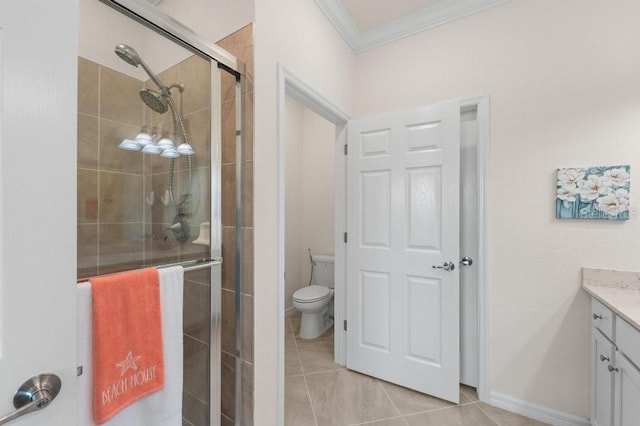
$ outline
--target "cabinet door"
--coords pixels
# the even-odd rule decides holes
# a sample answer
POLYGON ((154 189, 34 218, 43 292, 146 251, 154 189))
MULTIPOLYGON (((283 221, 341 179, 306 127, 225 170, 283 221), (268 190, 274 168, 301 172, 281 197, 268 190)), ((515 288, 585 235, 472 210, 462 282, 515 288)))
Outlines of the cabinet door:
POLYGON ((601 332, 592 327, 591 333, 591 421, 594 426, 613 426, 613 401, 614 379, 615 375, 608 369, 609 365, 613 364, 615 347, 601 332))
POLYGON ((614 417, 616 426, 635 426, 640 425, 640 371, 623 355, 619 352, 615 353, 615 365, 618 371, 616 373, 615 410, 614 417))

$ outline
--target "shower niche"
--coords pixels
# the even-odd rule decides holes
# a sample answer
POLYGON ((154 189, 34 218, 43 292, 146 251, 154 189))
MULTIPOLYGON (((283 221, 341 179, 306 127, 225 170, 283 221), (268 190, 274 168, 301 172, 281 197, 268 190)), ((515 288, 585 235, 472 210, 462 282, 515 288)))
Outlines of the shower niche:
MULTIPOLYGON (((252 424, 249 418, 242 419, 251 393, 243 374, 252 372, 252 365, 245 361, 242 328, 234 327, 242 321, 241 298, 229 309, 221 305, 225 294, 243 294, 240 286, 241 256, 235 256, 225 263, 206 266, 209 261, 222 258, 224 212, 241 215, 241 161, 234 162, 237 154, 242 159, 243 102, 245 98, 244 65, 223 50, 189 43, 189 37, 198 38, 174 22, 183 37, 179 45, 172 40, 166 25, 162 35, 128 16, 116 7, 120 2, 136 7, 137 13, 162 23, 173 22, 144 1, 128 0, 116 1, 80 0, 80 39, 78 64, 77 253, 77 276, 79 281, 95 276, 148 267, 176 264, 205 266, 184 274, 184 351, 183 424, 194 426, 213 425, 228 421, 252 424), (223 175, 232 166, 238 173, 223 175), (225 154, 234 161, 223 165, 225 154), (236 286, 223 289, 223 281, 236 286), (231 324, 233 336, 223 327, 231 324)), ((240 223, 228 218, 224 230, 226 247, 240 248, 240 223)))

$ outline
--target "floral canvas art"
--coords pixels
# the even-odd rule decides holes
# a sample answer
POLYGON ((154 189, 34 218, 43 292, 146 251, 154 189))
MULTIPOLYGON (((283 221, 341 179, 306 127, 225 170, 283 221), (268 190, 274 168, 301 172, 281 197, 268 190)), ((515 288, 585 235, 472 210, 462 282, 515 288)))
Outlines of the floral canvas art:
POLYGON ((568 168, 558 169, 556 205, 556 217, 572 219, 606 219, 629 220, 630 165, 617 166, 580 168, 568 168))

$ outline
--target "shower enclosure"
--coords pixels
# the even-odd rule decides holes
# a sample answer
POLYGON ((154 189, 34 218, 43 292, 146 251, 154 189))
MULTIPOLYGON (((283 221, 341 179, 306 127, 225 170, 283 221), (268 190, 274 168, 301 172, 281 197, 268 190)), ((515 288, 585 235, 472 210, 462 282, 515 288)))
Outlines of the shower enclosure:
MULTIPOLYGON (((78 70, 78 280, 105 274, 147 267, 180 264, 185 266, 183 424, 195 426, 217 424, 221 418, 222 376, 221 332, 222 322, 221 292, 223 267, 221 263, 223 206, 222 145, 224 137, 231 138, 241 156, 244 66, 222 49, 213 49, 148 5, 131 0, 113 1, 82 0, 78 70), (223 100, 234 99, 235 113, 222 115, 223 100)), ((242 362, 237 359, 233 383, 224 387, 235 390, 235 413, 226 415, 239 424, 242 418, 242 362)), ((240 286, 240 229, 229 236, 239 253, 232 259, 236 285, 240 286)), ((232 180, 236 206, 234 212, 240 215, 241 175, 238 161, 237 179, 232 180)), ((234 313, 236 354, 241 352, 241 319, 234 313)), ((241 312, 241 298, 237 296, 234 312, 241 312)))

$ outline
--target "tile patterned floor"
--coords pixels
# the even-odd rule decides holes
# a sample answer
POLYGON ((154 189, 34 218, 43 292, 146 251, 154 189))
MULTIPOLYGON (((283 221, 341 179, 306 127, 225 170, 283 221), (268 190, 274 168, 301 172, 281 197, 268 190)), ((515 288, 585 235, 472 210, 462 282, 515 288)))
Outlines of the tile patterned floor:
POLYGON ((457 405, 361 374, 349 371, 333 362, 333 329, 316 339, 304 340, 297 338, 300 319, 299 313, 286 318, 285 331, 286 338, 285 371, 285 426, 346 426, 350 425, 391 426, 539 426, 543 423, 493 407, 478 401, 474 388, 460 385, 460 404, 457 405))

